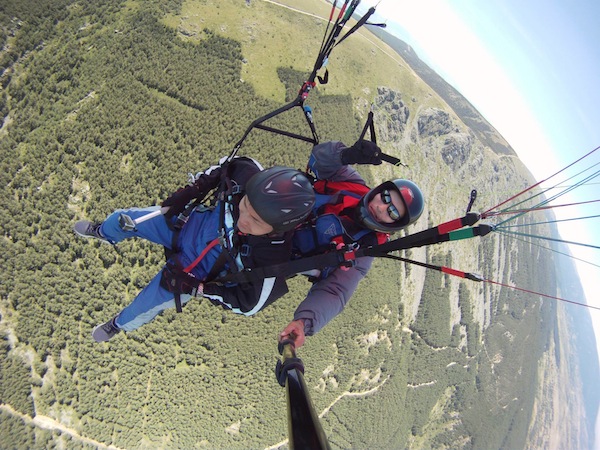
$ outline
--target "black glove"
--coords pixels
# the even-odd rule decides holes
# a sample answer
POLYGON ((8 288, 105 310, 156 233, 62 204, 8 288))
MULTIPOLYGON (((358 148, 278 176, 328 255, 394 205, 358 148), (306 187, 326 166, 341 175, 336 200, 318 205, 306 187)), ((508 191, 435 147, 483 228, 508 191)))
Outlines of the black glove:
POLYGON ((382 153, 380 148, 373 142, 366 140, 359 140, 352 146, 341 151, 341 160, 342 164, 367 164, 378 165, 382 163, 381 155, 382 153))
POLYGON ((181 266, 171 261, 169 261, 163 269, 160 284, 163 288, 172 293, 187 294, 194 296, 201 295, 203 286, 202 282, 197 278, 191 274, 185 272, 181 266))

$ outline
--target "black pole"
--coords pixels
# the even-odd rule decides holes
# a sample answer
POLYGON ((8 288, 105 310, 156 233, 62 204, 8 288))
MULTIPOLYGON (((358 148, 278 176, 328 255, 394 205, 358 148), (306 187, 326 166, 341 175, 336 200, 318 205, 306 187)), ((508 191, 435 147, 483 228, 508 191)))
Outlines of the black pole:
POLYGON ((292 343, 289 341, 282 344, 283 363, 279 362, 277 370, 279 383, 285 382, 287 403, 289 448, 293 450, 329 450, 330 446, 321 425, 317 414, 311 401, 303 375, 304 368, 302 362, 295 354, 295 349, 292 343))

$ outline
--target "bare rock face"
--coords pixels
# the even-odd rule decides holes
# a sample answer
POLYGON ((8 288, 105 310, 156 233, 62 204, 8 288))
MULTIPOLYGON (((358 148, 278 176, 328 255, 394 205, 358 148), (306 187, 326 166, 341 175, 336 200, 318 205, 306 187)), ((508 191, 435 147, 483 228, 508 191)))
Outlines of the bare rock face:
POLYGON ((404 103, 399 92, 390 89, 386 87, 378 87, 378 93, 375 99, 374 109, 376 116, 375 122, 380 125, 379 130, 380 136, 383 141, 390 141, 399 139, 402 135, 406 127, 410 114, 409 108, 404 103))
POLYGON ((453 125, 449 114, 442 110, 434 108, 428 108, 419 115, 417 122, 419 135, 422 137, 433 136, 439 136, 450 133, 453 129, 453 125))
POLYGON ((456 132, 448 135, 445 139, 444 144, 441 150, 441 154, 442 158, 446 164, 455 170, 459 168, 466 163, 470 155, 473 142, 472 138, 469 134, 456 132))

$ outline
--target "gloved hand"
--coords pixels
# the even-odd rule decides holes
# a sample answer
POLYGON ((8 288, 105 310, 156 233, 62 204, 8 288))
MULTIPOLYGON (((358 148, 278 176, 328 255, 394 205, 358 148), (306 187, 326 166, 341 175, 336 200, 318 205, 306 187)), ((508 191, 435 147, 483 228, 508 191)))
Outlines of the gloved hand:
POLYGON ((200 195, 200 190, 198 186, 194 185, 190 185, 179 189, 162 202, 161 206, 164 207, 168 206, 169 210, 164 214, 167 219, 178 215, 185 210, 186 207, 189 203, 200 195))
POLYGON ((163 269, 160 284, 162 287, 172 293, 187 294, 194 296, 202 295, 203 291, 203 283, 197 278, 191 274, 185 272, 181 266, 176 263, 169 261, 163 269))
POLYGON ((380 148, 373 142, 366 140, 359 140, 352 146, 341 151, 341 160, 342 164, 367 164, 378 165, 382 163, 381 155, 382 153, 380 148))

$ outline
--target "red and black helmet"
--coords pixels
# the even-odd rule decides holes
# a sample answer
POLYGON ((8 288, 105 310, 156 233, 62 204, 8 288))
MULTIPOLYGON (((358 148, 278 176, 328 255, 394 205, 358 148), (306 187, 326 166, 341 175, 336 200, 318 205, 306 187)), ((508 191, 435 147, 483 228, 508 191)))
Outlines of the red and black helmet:
POLYGON ((312 210, 315 203, 315 193, 311 183, 305 174, 297 170, 284 167, 276 166, 253 175, 245 186, 246 194, 251 205, 258 215, 277 232, 283 232, 291 230, 305 220, 312 210))
POLYGON ((422 193, 418 186, 409 180, 399 179, 387 181, 373 189, 363 196, 358 205, 358 220, 366 227, 375 231, 390 233, 396 232, 417 221, 424 209, 424 202, 422 193), (406 214, 397 221, 392 223, 381 223, 375 220, 369 210, 369 203, 373 198, 385 190, 394 190, 400 193, 400 196, 406 208, 406 214))

